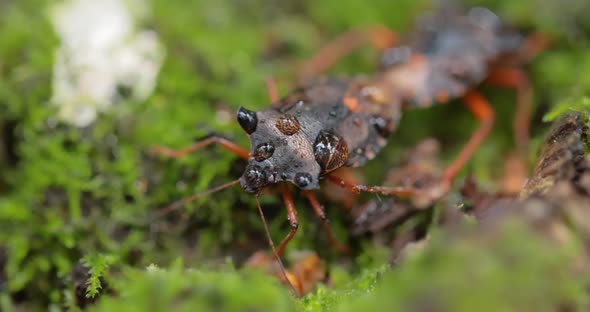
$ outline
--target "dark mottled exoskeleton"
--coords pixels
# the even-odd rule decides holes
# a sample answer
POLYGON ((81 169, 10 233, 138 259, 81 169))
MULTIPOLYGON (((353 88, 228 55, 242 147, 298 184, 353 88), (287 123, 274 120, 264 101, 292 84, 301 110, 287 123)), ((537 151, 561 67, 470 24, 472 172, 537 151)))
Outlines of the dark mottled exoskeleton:
MULTIPOLYGON (((175 158, 215 143, 248 160, 248 165, 239 182, 246 192, 257 194, 267 186, 289 181, 301 189, 322 221, 331 242, 336 244, 329 230, 323 210, 311 190, 319 189, 321 179, 326 178, 355 192, 361 191, 393 195, 418 195, 418 190, 392 187, 370 187, 351 184, 330 174, 342 166, 359 167, 375 157, 385 145, 389 136, 393 132, 404 109, 430 106, 434 103, 444 103, 456 98, 462 98, 469 109, 481 123, 461 152, 442 174, 440 185, 424 194, 438 197, 447 191, 453 179, 491 130, 495 114, 484 97, 474 90, 483 81, 515 88, 517 92, 517 112, 514 126, 516 141, 521 149, 527 145, 531 97, 530 86, 523 72, 516 66, 539 52, 545 42, 543 36, 522 37, 519 33, 508 30, 492 12, 483 8, 473 8, 464 15, 448 7, 433 14, 423 16, 419 21, 416 31, 400 44, 383 50, 379 71, 374 74, 341 79, 321 78, 309 79, 332 65, 338 59, 354 49, 367 38, 383 48, 383 41, 395 45, 398 40, 394 33, 381 27, 347 33, 328 45, 302 67, 301 76, 306 83, 280 100, 274 89, 268 88, 272 103, 269 108, 256 112, 240 107, 237 114, 238 122, 250 138, 251 146, 249 151, 223 138, 214 136, 180 151, 157 147, 156 152, 175 158)), ((291 195, 286 183, 282 183, 282 193, 292 229, 278 248, 279 256, 297 229, 298 221, 291 195)), ((204 195, 199 194, 179 203, 180 205, 204 195)), ((212 191, 239 183, 234 181, 212 191)))
POLYGON ((317 79, 314 84, 298 89, 283 99, 273 104, 271 108, 254 113, 242 107, 238 112, 238 120, 243 129, 250 135, 251 149, 247 168, 240 180, 241 185, 247 192, 256 193, 268 185, 283 181, 291 182, 302 190, 314 190, 319 188, 319 181, 325 175, 343 166, 361 166, 369 159, 373 158, 386 142, 386 137, 393 129, 395 111, 389 112, 386 117, 366 111, 352 111, 342 102, 344 94, 351 81, 332 79, 317 79))

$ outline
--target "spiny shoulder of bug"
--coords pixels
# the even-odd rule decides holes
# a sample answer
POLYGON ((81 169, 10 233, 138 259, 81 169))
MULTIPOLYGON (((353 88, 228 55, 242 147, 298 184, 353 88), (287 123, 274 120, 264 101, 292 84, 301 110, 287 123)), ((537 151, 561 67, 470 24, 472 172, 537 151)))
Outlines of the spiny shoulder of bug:
POLYGON ((354 111, 342 102, 353 79, 317 79, 313 83, 295 90, 266 109, 256 112, 240 107, 237 113, 237 120, 249 137, 251 145, 250 156, 246 169, 240 180, 242 186, 248 193, 257 193, 266 186, 284 181, 291 182, 301 189, 307 190, 318 189, 321 177, 342 166, 358 167, 375 156, 381 147, 385 145, 385 136, 393 130, 394 124, 393 119, 367 110, 354 111))

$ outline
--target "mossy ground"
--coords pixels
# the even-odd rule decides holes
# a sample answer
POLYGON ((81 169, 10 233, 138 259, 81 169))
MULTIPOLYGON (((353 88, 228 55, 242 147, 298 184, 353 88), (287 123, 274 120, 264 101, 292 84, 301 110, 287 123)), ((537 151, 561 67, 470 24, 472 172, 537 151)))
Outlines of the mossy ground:
MULTIPOLYGON (((444 241, 435 244, 428 256, 398 271, 386 273, 377 286, 377 269, 388 260, 368 242, 347 237, 347 217, 337 206, 326 203, 331 223, 339 239, 358 247, 352 265, 328 248, 320 229, 304 201, 297 201, 302 222, 300 230, 289 248, 317 250, 330 265, 336 290, 325 288, 302 300, 295 300, 270 277, 236 271, 226 264, 233 259, 238 264, 254 251, 267 247, 253 198, 237 187, 203 199, 167 217, 157 217, 157 209, 177 199, 239 177, 245 163, 214 147, 174 162, 150 155, 147 151, 152 144, 182 147, 214 131, 247 146, 248 140, 232 117, 239 104, 258 110, 268 105, 263 80, 271 75, 277 77, 282 94, 293 87, 297 65, 335 35, 358 26, 382 23, 402 33, 411 27, 415 17, 430 6, 426 1, 367 1, 153 0, 151 17, 144 24, 159 33, 168 53, 154 93, 145 103, 126 102, 100 117, 93 126, 80 130, 56 122, 54 108, 50 106, 53 55, 58 42, 48 22, 47 7, 52 1, 32 0, 6 0, 0 4, 0 310, 23 309, 57 310, 79 304, 71 272, 79 263, 93 269, 93 288, 100 296, 99 310, 126 309, 143 304, 167 310, 167 305, 196 304, 215 310, 222 301, 228 310, 240 310, 241 303, 255 310, 322 310, 330 307, 346 310, 361 306, 402 308, 412 301, 419 285, 452 281, 452 299, 470 290, 469 285, 493 278, 494 284, 470 297, 463 311, 490 306, 490 298, 506 295, 502 285, 514 282, 526 290, 514 307, 539 300, 558 301, 535 293, 539 277, 560 266, 558 259, 544 257, 553 251, 542 248, 517 250, 528 235, 503 240, 517 258, 533 252, 533 267, 517 266, 513 275, 500 270, 493 255, 474 244, 468 248, 454 247, 447 253, 444 241), (492 257, 490 271, 475 272, 473 279, 455 279, 464 269, 463 259, 485 260, 492 257), (379 288, 371 298, 357 299, 375 287, 379 288), (152 263, 166 270, 145 270, 152 263)), ((537 146, 547 126, 540 121, 546 111, 588 106, 590 62, 588 5, 572 0, 569 5, 534 0, 522 1, 483 1, 505 19, 525 29, 550 33, 553 45, 527 67, 536 89, 533 134, 537 146)), ((386 150, 362 172, 376 184, 387 166, 406 148, 433 134, 442 141, 446 159, 453 157, 476 123, 460 104, 408 112, 386 150)), ((499 176, 503 158, 512 148, 511 126, 514 98, 513 92, 489 87, 483 89, 499 112, 494 133, 474 158, 468 169, 490 187, 499 176)), ((342 61, 330 72, 349 74, 373 71, 377 54, 368 47, 342 61)), ((275 241, 289 230, 279 198, 264 195, 263 202, 275 241)), ((569 295, 577 295, 578 286, 566 281, 554 286, 569 295)), ((541 291, 555 293, 552 287, 541 291)))

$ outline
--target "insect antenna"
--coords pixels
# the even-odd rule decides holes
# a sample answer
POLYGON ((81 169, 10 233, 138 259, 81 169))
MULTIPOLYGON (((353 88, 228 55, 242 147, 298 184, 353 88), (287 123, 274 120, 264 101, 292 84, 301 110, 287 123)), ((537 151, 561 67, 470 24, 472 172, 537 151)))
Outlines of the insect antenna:
POLYGON ((277 252, 268 228, 268 226, 263 212, 258 198, 260 194, 256 194, 255 198, 259 214, 263 223, 268 242, 272 250, 274 256, 278 264, 284 279, 289 285, 294 294, 299 294, 299 293, 288 278, 283 264, 277 252))
POLYGON ((185 205, 198 199, 211 194, 225 189, 235 185, 239 183, 239 179, 223 184, 193 195, 176 201, 160 210, 159 216, 163 216, 185 205))

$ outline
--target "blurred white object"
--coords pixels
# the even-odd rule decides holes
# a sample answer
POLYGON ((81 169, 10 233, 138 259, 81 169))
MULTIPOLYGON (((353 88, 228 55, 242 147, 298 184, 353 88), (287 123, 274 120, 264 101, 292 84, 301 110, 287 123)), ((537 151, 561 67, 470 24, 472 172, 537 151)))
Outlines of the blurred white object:
POLYGON ((156 79, 164 58, 164 51, 154 31, 136 31, 136 18, 140 17, 132 15, 125 0, 69 0, 59 3, 53 8, 51 19, 56 32, 62 44, 56 52, 53 79, 53 93, 51 102, 58 107, 60 119, 79 127, 89 126, 96 118, 98 113, 109 109, 127 95, 136 100, 145 100, 152 92, 156 83, 156 79))

